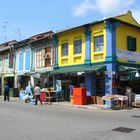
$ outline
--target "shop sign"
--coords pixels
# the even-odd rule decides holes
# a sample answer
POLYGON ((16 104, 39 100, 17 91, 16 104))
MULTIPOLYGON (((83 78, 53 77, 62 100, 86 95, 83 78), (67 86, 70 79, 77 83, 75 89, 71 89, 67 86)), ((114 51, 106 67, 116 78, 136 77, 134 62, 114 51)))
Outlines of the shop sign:
POLYGON ((115 71, 105 71, 105 74, 108 75, 115 75, 115 71))
POLYGON ((130 61, 140 61, 140 53, 129 51, 121 49, 118 49, 117 47, 116 52, 117 57, 130 61))
POLYGON ((91 96, 91 95, 90 91, 86 91, 86 96, 91 96))

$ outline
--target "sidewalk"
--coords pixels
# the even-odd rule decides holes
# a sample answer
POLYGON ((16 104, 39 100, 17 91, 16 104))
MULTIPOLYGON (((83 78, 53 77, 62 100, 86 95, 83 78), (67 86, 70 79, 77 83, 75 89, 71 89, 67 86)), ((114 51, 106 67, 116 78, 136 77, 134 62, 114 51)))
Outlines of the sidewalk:
MULTIPOLYGON (((51 105, 55 105, 53 106, 58 105, 56 106, 60 105, 59 106, 67 107, 78 108, 91 110, 100 111, 114 111, 112 112, 119 111, 125 111, 132 110, 132 108, 126 108, 114 110, 107 106, 103 105, 94 104, 82 105, 74 105, 67 101, 62 101, 64 102, 51 102, 51 105)), ((13 97, 15 98, 11 97, 10 96, 10 101, 13 102, 22 103, 26 103, 24 101, 20 101, 19 98, 20 97, 13 97)), ((4 97, 2 96, 0 96, 0 100, 3 100, 4 97)), ((48 103, 46 104, 45 102, 44 105, 47 104, 45 105, 50 105, 48 103)))
POLYGON ((76 105, 72 104, 69 102, 63 101, 65 102, 54 102, 51 104, 56 105, 66 106, 79 108, 88 109, 101 110, 110 110, 110 108, 104 105, 91 104, 85 105, 76 105))
POLYGON ((69 102, 54 102, 51 104, 56 105, 57 105, 69 107, 78 108, 91 110, 94 111, 92 110, 97 111, 106 111, 111 112, 124 111, 128 111, 134 109, 130 107, 122 108, 123 109, 120 108, 112 109, 108 106, 104 105, 93 104, 81 105, 74 105, 69 102))
MULTIPOLYGON (((9 97, 9 100, 13 102, 21 102, 19 99, 19 97, 9 97)), ((0 100, 4 100, 4 96, 0 95, 0 100)))

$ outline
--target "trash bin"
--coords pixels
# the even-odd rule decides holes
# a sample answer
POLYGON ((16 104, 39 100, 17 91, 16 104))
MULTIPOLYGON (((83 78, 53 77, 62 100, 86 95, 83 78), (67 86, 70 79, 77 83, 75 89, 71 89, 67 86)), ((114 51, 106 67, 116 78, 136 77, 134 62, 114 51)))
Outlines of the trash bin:
POLYGON ((19 97, 18 90, 17 88, 11 88, 9 92, 9 96, 12 97, 19 97))

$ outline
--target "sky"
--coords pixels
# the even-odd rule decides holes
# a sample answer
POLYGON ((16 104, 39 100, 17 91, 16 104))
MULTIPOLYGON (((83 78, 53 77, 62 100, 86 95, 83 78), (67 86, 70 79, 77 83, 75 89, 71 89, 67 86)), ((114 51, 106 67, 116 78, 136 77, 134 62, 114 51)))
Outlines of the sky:
POLYGON ((0 0, 0 43, 7 42, 5 41, 15 40, 19 41, 40 33, 49 31, 51 30, 55 32, 56 31, 70 27, 72 27, 84 24, 98 20, 101 20, 107 17, 118 15, 124 13, 125 13, 129 10, 131 10, 134 18, 140 23, 140 1, 138 0, 0 0))

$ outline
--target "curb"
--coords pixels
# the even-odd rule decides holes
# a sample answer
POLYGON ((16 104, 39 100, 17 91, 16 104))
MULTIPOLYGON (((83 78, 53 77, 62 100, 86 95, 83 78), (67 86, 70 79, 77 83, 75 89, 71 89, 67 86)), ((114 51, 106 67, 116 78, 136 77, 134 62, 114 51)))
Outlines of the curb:
MULTIPOLYGON (((69 107, 76 108, 85 109, 89 111, 102 112, 122 112, 131 111, 134 109, 129 109, 125 108, 127 109, 121 109, 115 110, 108 108, 110 107, 96 106, 91 106, 77 105, 69 104, 65 103, 53 102, 52 105, 56 105, 65 107, 69 107)), ((18 97, 13 97, 15 98, 11 97, 10 96, 10 100, 18 103, 26 103, 21 101, 20 101, 18 97)), ((0 100, 4 98, 3 96, 0 96, 0 100)))

